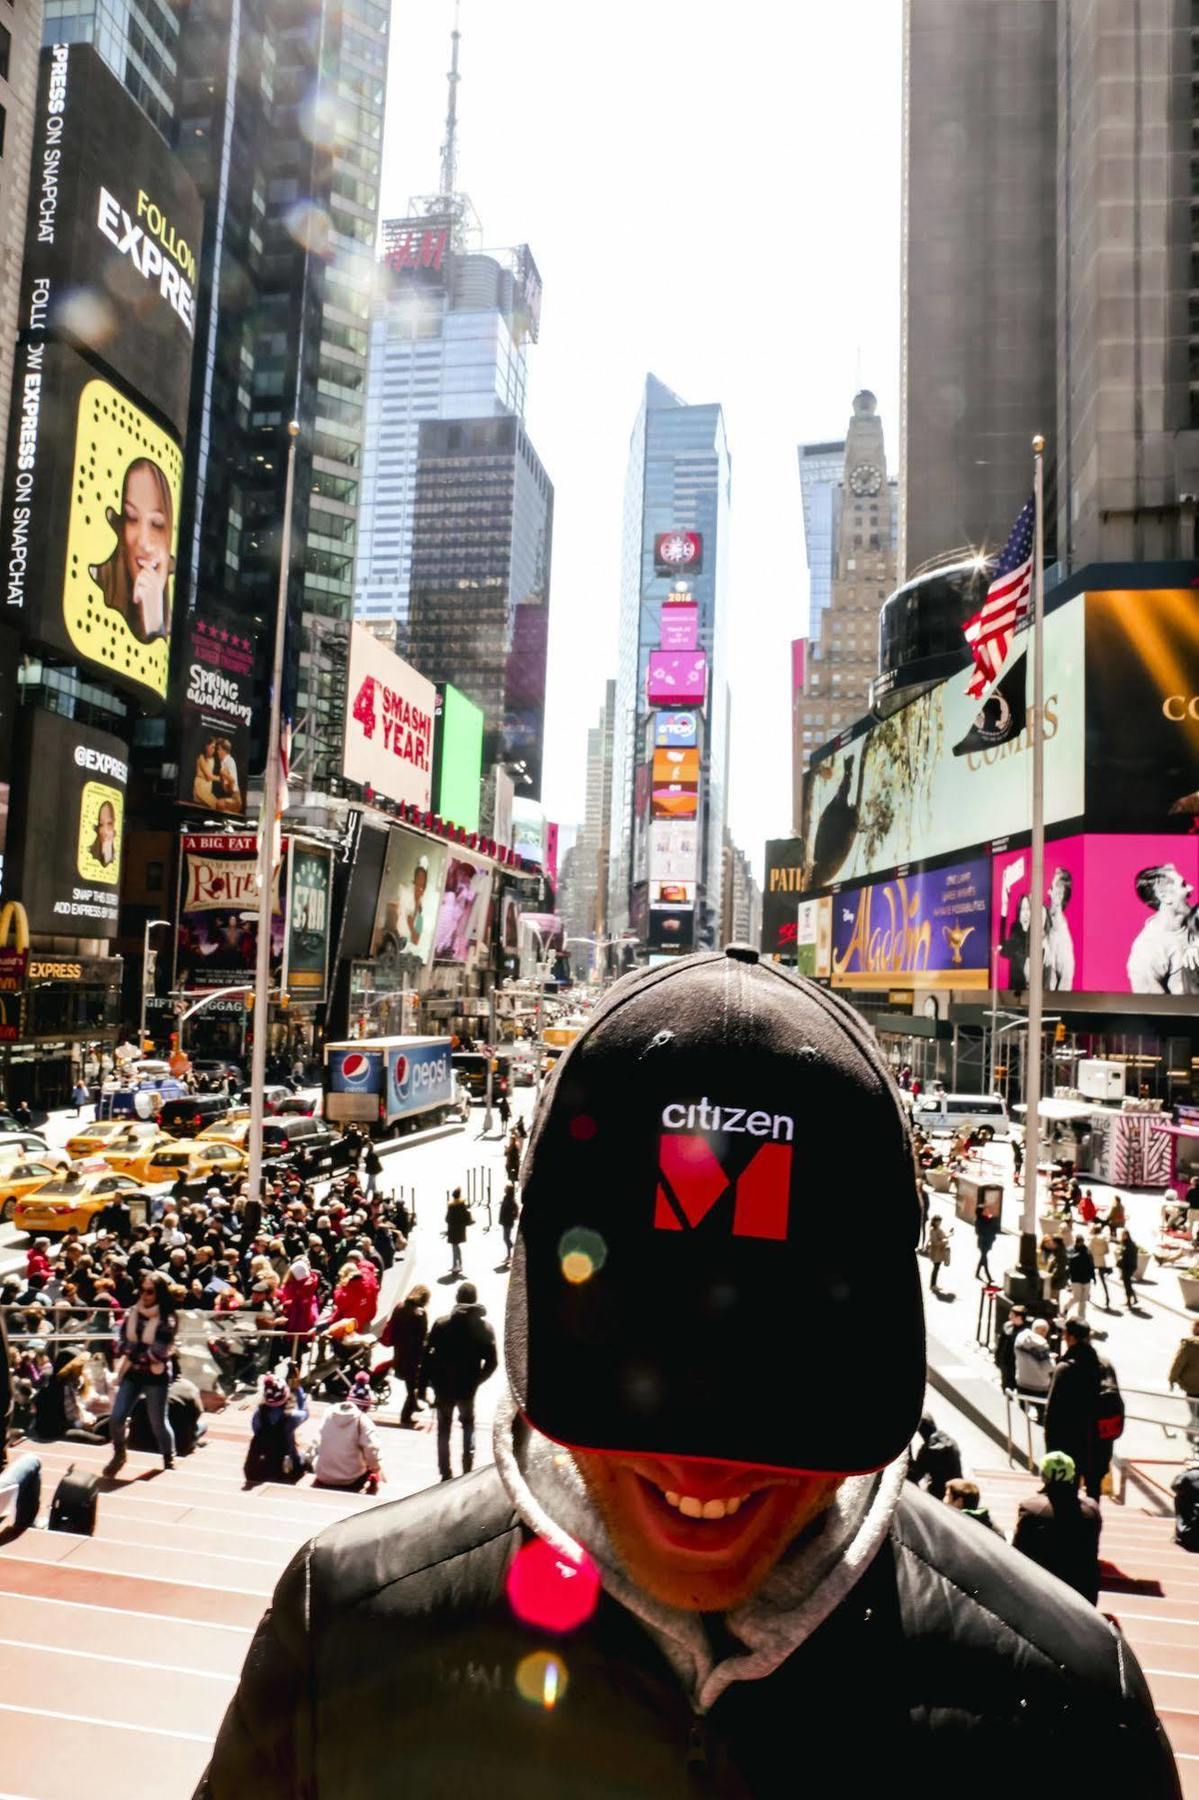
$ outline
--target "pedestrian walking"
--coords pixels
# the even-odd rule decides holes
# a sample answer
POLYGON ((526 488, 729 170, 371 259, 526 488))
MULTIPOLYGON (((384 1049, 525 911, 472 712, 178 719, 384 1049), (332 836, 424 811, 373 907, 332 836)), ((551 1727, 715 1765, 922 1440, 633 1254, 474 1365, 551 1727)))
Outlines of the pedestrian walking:
POLYGON ((361 1166, 365 1176, 365 1195, 370 1199, 376 1192, 378 1180, 382 1173, 383 1167, 378 1150, 373 1140, 367 1139, 361 1166))
POLYGON ((1091 1256, 1096 1278, 1102 1287, 1104 1299, 1104 1309, 1110 1312, 1111 1306, 1107 1278, 1110 1262, 1110 1243, 1103 1225, 1096 1219, 1093 1223, 1087 1246, 1091 1256))
POLYGON ((1000 1220, 998 1214, 989 1214, 984 1209, 976 1213, 975 1230, 978 1255, 974 1278, 984 1280, 989 1286, 994 1284, 994 1279, 990 1270, 988 1257, 1000 1232, 1000 1220))
POLYGON ((176 1445, 168 1411, 168 1394, 173 1353, 178 1324, 175 1302, 166 1278, 147 1270, 141 1277, 137 1301, 125 1315, 118 1341, 120 1356, 116 1372, 119 1383, 110 1416, 113 1454, 103 1472, 109 1477, 115 1476, 127 1460, 127 1422, 139 1399, 143 1401, 166 1469, 174 1467, 176 1445))
POLYGON ((382 1335, 382 1343, 393 1351, 393 1374, 405 1383, 406 1395, 400 1418, 401 1427, 411 1427, 421 1403, 420 1390, 421 1365, 428 1332, 427 1309, 431 1293, 427 1286, 417 1284, 393 1311, 382 1335))
POLYGON ((920 1450, 911 1458, 906 1478, 918 1487, 927 1481, 927 1490, 932 1498, 939 1501, 944 1499, 948 1482, 962 1476, 961 1454, 957 1442, 946 1432, 937 1427, 931 1414, 925 1413, 919 1421, 918 1432, 921 1442, 920 1450))
POLYGON ((1111 1461, 1115 1441, 1123 1427, 1123 1404, 1113 1366, 1094 1351, 1089 1326, 1071 1318, 1064 1327, 1065 1348, 1054 1371, 1045 1414, 1045 1438, 1047 1449, 1063 1451, 1072 1458, 1086 1493, 1098 1501, 1111 1461))
POLYGON ((1040 1463, 1042 1485, 1039 1492, 1019 1502, 1013 1547, 1072 1588, 1093 1605, 1097 1605, 1099 1593, 1099 1543, 1102 1524, 1100 1507, 1093 1498, 1079 1496, 1076 1464, 1071 1456, 1057 1449, 1048 1453, 1040 1463))
POLYGON ((511 1261, 513 1242, 513 1234, 519 1218, 519 1207, 516 1196, 516 1188, 514 1183, 508 1182, 505 1186, 499 1210, 499 1221, 504 1238, 506 1266, 511 1261))
POLYGON ((1054 1363, 1053 1354, 1049 1339, 1049 1322, 1039 1317, 1016 1336, 1014 1347, 1015 1355, 1016 1394, 1031 1401, 1030 1409, 1036 1422, 1040 1422, 1044 1416, 1044 1404, 1050 1389, 1054 1363))
POLYGON ((72 1092, 72 1097, 77 1117, 81 1117, 84 1107, 89 1104, 89 1091, 82 1081, 77 1081, 74 1086, 72 1092))
POLYGON ((400 1782, 411 1800, 485 1785, 489 1800, 573 1794, 780 1796, 797 1788, 873 1796, 914 1771, 926 1787, 992 1800, 1049 1771, 1086 1793, 1178 1800, 1178 1775, 1132 1648, 1079 1599, 903 1479, 926 1383, 914 1168, 899 1099, 876 1041, 841 999, 736 946, 626 976, 616 1002, 594 1009, 571 1053, 571 1080, 549 1083, 525 1169, 493 1463, 445 1487, 327 1526, 292 1559, 259 1626, 200 1789, 206 1800, 382 1800, 400 1782), (844 1232, 812 1230, 811 1196, 843 1186, 846 1144, 868 1157, 868 1176, 853 1191, 861 1254, 847 1254, 844 1232), (588 1232, 593 1279, 563 1280, 564 1239, 588 1232))
POLYGON ((1026 1327, 1027 1315, 1024 1306, 1018 1302, 1012 1304, 1005 1322, 997 1337, 994 1354, 1003 1389, 1010 1392, 1014 1390, 1016 1385, 1015 1352, 1016 1340, 1026 1327))
POLYGON ((1071 1296, 1064 1312, 1068 1316, 1072 1311, 1080 1321, 1085 1321, 1087 1304, 1095 1274, 1095 1266, 1087 1245, 1078 1239, 1067 1252, 1067 1273, 1071 1296))
POLYGON ((498 1100, 497 1109, 502 1131, 507 1132, 511 1115, 511 1108, 507 1093, 502 1090, 498 1100))
POLYGON ((521 1164, 521 1148, 518 1136, 515 1131, 508 1138, 505 1153, 505 1167, 507 1178, 514 1183, 519 1180, 521 1164))
POLYGON ((1106 1217, 1106 1223, 1110 1233, 1114 1234, 1126 1226, 1126 1211, 1120 1195, 1116 1194, 1113 1198, 1106 1217))
POLYGON ((1131 1312, 1137 1310, 1137 1299, 1134 1282, 1140 1250, 1125 1226, 1121 1232, 1119 1243, 1117 1264, 1124 1290, 1126 1305, 1131 1312))
POLYGON ((930 1291, 938 1291, 938 1282, 942 1267, 948 1267, 950 1260, 950 1244, 948 1236, 942 1227, 939 1215, 933 1215, 929 1220, 928 1241, 928 1253, 931 1265, 929 1287, 930 1291))
POLYGON ((1062 1294, 1068 1283, 1067 1251, 1063 1236, 1056 1234, 1043 1242, 1043 1253, 1049 1296, 1056 1310, 1060 1311, 1062 1294))
POLYGON ((462 1253, 468 1230, 473 1221, 468 1205, 462 1196, 461 1187, 455 1187, 448 1202, 445 1219, 445 1235, 450 1245, 452 1258, 451 1273, 460 1276, 463 1272, 462 1253))
POLYGON ((31 1129, 33 1124, 33 1118, 28 1102, 23 1098, 18 1101, 14 1110, 14 1116, 19 1127, 23 1130, 31 1129))
POLYGON ((437 1416, 437 1451, 440 1480, 451 1480, 451 1430, 455 1411, 461 1424, 463 1474, 473 1467, 475 1420, 473 1415, 478 1387, 494 1372, 498 1361, 495 1335, 472 1282, 464 1282, 459 1286, 453 1311, 435 1323, 429 1332, 422 1361, 421 1390, 432 1390, 437 1416))
POLYGON ((1169 1371, 1168 1382, 1171 1388, 1178 1387, 1187 1398, 1191 1417, 1188 1435, 1193 1449, 1199 1447, 1199 1318, 1192 1323, 1191 1332, 1181 1339, 1169 1371))

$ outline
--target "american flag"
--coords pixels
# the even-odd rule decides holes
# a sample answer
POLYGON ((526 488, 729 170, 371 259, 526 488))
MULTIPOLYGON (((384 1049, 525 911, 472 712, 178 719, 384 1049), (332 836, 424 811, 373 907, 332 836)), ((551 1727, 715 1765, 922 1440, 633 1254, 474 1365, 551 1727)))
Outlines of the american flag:
POLYGON ((997 563, 983 606, 965 625, 964 633, 976 667, 966 692, 973 698, 981 698, 1003 670, 1015 628, 1027 618, 1032 579, 1035 518, 1035 497, 1030 497, 1017 519, 1005 548, 997 563))

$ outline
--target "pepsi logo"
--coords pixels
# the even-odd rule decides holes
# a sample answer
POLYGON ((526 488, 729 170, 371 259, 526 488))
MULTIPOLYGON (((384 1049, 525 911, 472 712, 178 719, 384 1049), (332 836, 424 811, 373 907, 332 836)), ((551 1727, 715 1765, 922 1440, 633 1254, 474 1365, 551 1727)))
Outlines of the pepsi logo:
POLYGON ((366 1087, 370 1081, 372 1073, 371 1058, 360 1052, 349 1052, 343 1057, 341 1065, 341 1075, 344 1082, 351 1087, 366 1087))
POLYGON ((399 1054, 394 1061, 392 1078, 394 1087, 398 1092, 402 1092, 407 1084, 409 1065, 407 1057, 399 1054))

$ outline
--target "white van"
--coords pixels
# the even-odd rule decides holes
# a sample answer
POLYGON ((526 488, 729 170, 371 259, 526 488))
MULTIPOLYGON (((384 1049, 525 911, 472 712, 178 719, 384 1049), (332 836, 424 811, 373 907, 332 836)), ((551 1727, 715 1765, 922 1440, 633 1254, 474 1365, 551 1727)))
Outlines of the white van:
POLYGON ((912 1108, 912 1123, 927 1135, 952 1134, 960 1130, 989 1125, 997 1138, 1010 1137, 1011 1123, 1004 1100, 1000 1095, 925 1093, 916 1098, 912 1108))

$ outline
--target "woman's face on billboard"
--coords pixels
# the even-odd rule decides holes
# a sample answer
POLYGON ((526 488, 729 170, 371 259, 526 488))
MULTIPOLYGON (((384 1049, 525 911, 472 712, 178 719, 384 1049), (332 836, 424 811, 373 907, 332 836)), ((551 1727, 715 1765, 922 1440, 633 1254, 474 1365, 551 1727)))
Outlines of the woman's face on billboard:
POLYGON ((97 836, 103 844, 111 844, 115 837, 116 826, 114 810, 110 802, 103 802, 100 808, 97 820, 97 836))
POLYGON ((162 505, 159 485, 150 469, 143 465, 130 470, 125 484, 121 533, 122 548, 131 584, 135 589, 140 574, 147 573, 153 576, 158 587, 164 583, 168 572, 170 548, 168 519, 162 505))

